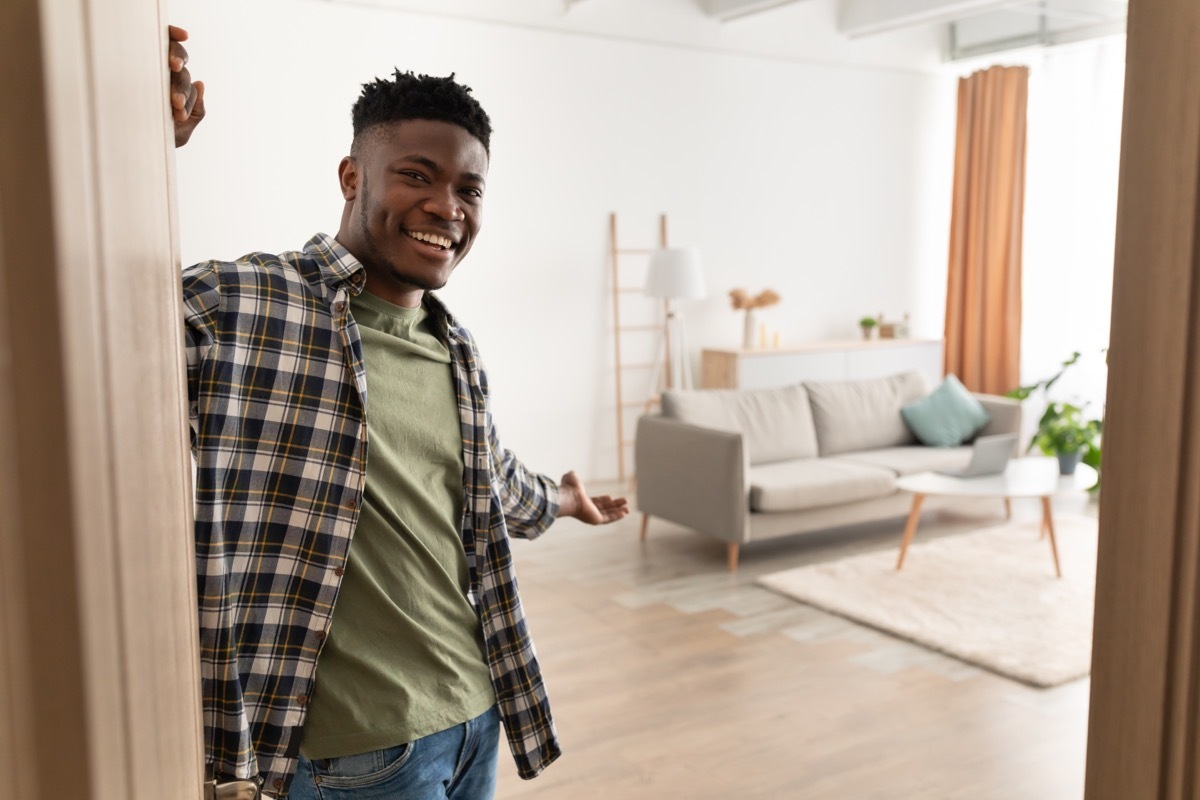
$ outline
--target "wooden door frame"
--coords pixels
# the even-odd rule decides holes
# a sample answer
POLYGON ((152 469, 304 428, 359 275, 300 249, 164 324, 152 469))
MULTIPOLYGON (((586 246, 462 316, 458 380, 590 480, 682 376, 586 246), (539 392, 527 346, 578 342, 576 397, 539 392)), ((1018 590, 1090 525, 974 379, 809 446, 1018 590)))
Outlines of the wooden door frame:
POLYGON ((1129 799, 1194 800, 1200 797, 1197 772, 1200 756, 1198 679, 1200 675, 1200 582, 1197 569, 1200 558, 1200 240, 1200 5, 1194 0, 1131 0, 1128 21, 1127 61, 1100 524, 1086 791, 1087 800, 1129 799))
POLYGON ((5 797, 84 800, 200 798, 202 768, 195 574, 180 316, 180 284, 173 212, 173 136, 167 108, 166 25, 158 3, 144 0, 6 0, 0 6, 0 288, 0 673, 0 773, 5 797))

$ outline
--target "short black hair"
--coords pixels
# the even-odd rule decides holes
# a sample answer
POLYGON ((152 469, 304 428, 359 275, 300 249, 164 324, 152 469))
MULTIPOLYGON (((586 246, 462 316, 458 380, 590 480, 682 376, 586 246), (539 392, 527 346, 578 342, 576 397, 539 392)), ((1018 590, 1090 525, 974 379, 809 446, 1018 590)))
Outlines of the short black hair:
POLYGON ((489 116, 471 94, 471 88, 454 81, 454 73, 447 77, 420 75, 395 69, 393 78, 387 80, 379 78, 363 85, 362 92, 352 108, 352 118, 355 146, 364 132, 378 125, 413 119, 444 121, 460 126, 477 138, 490 155, 491 124, 489 116))

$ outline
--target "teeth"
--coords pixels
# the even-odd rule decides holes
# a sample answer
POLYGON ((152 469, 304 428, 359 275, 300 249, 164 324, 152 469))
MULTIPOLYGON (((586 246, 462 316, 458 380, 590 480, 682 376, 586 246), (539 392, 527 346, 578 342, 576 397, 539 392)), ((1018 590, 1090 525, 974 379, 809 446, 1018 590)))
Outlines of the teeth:
POLYGON ((417 240, 433 244, 445 248, 450 248, 453 243, 450 238, 434 234, 410 231, 406 234, 417 240))

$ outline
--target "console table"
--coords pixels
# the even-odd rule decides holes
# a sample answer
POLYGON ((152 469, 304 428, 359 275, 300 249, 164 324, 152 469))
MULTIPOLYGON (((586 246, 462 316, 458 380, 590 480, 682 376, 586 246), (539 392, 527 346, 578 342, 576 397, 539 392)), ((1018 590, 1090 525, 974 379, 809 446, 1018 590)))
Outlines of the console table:
POLYGON ((787 385, 807 381, 838 381, 887 376, 915 369, 922 372, 930 389, 937 387, 943 376, 943 340, 883 339, 873 340, 821 341, 775 349, 738 350, 706 349, 702 351, 701 387, 706 388, 763 388, 787 385))

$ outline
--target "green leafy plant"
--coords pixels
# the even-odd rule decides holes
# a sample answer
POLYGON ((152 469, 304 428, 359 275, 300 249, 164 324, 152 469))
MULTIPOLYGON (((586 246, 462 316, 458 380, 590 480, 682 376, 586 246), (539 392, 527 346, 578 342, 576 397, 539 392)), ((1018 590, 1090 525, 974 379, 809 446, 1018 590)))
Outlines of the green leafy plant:
POLYGON ((1094 450, 1099 454, 1099 443, 1102 430, 1102 422, 1097 419, 1085 419, 1084 408, 1073 404, 1053 402, 1049 405, 1039 421, 1038 428, 1031 441, 1027 450, 1031 450, 1036 446, 1046 455, 1085 453, 1094 450))
POLYGON ((867 317, 860 319, 859 324, 862 328, 867 329, 873 328, 878 324, 877 320, 873 317, 867 317))
MULTIPOLYGON (((1102 419, 1088 418, 1085 414, 1086 405, 1080 406, 1063 402, 1049 402, 1028 445, 1026 452, 1032 451, 1036 447, 1045 455, 1054 456, 1065 454, 1082 453, 1081 462, 1097 470, 1097 481, 1088 491, 1096 491, 1099 487, 1099 473, 1102 457, 1101 443, 1103 424, 1102 419)), ((1010 391, 1005 396, 1023 401, 1039 391, 1046 394, 1079 359, 1081 355, 1077 350, 1070 358, 1063 362, 1060 370, 1048 378, 1010 391)))

